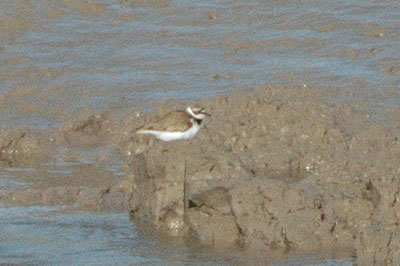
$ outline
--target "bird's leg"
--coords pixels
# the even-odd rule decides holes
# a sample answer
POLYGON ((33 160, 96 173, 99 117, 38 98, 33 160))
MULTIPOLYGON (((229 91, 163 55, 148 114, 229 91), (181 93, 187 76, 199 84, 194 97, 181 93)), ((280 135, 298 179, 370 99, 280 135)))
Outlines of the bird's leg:
POLYGON ((184 174, 183 179, 184 177, 183 184, 183 218, 185 224, 186 222, 186 217, 187 199, 187 195, 186 197, 187 188, 186 190, 187 184, 187 151, 185 151, 184 171, 184 174))

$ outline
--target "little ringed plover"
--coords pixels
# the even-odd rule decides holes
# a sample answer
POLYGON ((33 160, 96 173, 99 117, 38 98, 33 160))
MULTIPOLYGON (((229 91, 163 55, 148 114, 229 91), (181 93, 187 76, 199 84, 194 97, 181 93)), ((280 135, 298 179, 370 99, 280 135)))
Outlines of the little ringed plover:
POLYGON ((205 112, 204 108, 193 108, 188 107, 185 111, 178 110, 168 113, 161 117, 158 121, 144 125, 136 130, 136 134, 146 134, 155 136, 158 139, 166 142, 170 141, 183 139, 184 140, 190 139, 196 136, 200 129, 203 125, 203 121, 206 115, 211 116, 205 112))

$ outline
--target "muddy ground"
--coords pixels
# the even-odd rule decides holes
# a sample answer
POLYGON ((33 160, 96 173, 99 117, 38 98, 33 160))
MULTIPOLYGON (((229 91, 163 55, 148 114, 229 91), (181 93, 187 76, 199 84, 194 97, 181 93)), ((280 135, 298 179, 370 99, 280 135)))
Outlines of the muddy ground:
POLYGON ((1 152, 0 157, 2 169, 41 169, 57 158, 66 161, 91 161, 96 163, 71 166, 72 175, 66 178, 61 174, 38 172, 34 175, 21 175, 12 179, 25 185, 0 190, 0 206, 65 205, 74 209, 113 212, 130 212, 134 219, 152 224, 166 234, 196 238, 207 245, 223 250, 228 249, 253 253, 300 251, 317 251, 344 248, 357 260, 358 265, 397 265, 400 260, 400 201, 400 166, 399 113, 388 114, 386 121, 375 121, 360 110, 360 106, 345 106, 326 104, 327 90, 307 87, 260 87, 249 92, 235 93, 229 96, 208 100, 202 103, 212 115, 194 140, 163 143, 151 137, 135 135, 134 129, 146 122, 154 120, 167 110, 186 107, 182 103, 166 102, 154 113, 137 112, 122 121, 113 118, 113 110, 89 117, 66 128, 43 133, 19 130, 1 130, 0 135, 1 152), (107 166, 119 160, 123 161, 118 174, 107 166), (89 153, 78 152, 77 146, 89 153))

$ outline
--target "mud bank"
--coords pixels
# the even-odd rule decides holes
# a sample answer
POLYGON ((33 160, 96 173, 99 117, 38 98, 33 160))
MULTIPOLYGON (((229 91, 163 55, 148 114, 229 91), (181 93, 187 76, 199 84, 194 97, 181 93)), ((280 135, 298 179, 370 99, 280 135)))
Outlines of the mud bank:
POLYGON ((196 138, 190 141, 163 143, 150 137, 134 135, 134 129, 146 122, 154 119, 173 107, 168 102, 153 114, 135 113, 124 121, 118 123, 111 113, 92 116, 67 128, 43 134, 21 131, 1 132, 1 170, 14 167, 29 167, 40 169, 47 161, 82 162, 63 169, 70 171, 68 178, 62 177, 63 173, 38 171, 29 181, 24 176, 14 180, 26 181, 28 185, 0 191, 0 203, 7 206, 64 205, 83 210, 131 212, 133 218, 151 223, 167 234, 193 236, 208 245, 216 248, 261 253, 273 251, 283 252, 295 250, 311 252, 345 247, 357 260, 358 265, 397 265, 400 260, 399 210, 400 184, 400 168, 399 113, 390 114, 386 121, 398 121, 384 125, 372 121, 363 113, 352 107, 326 104, 326 89, 303 88, 261 87, 249 93, 239 93, 206 101, 202 103, 212 115, 196 138), (125 162, 118 174, 107 166, 118 160, 125 162), (70 148, 80 146, 80 151, 70 148))
POLYGON ((122 158, 112 142, 112 133, 117 126, 108 114, 100 114, 98 115, 91 115, 82 120, 73 122, 64 128, 45 132, 37 132, 30 130, 0 130, 0 206, 68 206, 75 210, 116 212, 129 211, 129 199, 125 198, 131 191, 130 186, 126 189, 118 182, 118 188, 113 188, 114 184, 121 174, 118 164, 122 164, 122 158))
MULTIPOLYGON (((206 109, 213 115, 197 138, 189 142, 162 143, 146 137, 138 138, 131 134, 121 144, 126 153, 131 155, 127 157, 133 191, 131 204, 133 216, 151 221, 156 225, 174 234, 190 232, 207 244, 220 248, 236 248, 249 251, 264 252, 271 250, 316 250, 345 247, 353 251, 359 265, 397 264, 400 260, 399 245, 399 160, 400 156, 399 129, 398 124, 382 126, 373 122, 364 114, 351 107, 324 104, 324 90, 303 88, 281 88, 270 87, 258 89, 249 94, 242 93, 205 102, 206 109)), ((132 129, 139 125, 138 118, 127 123, 132 129)), ((144 120, 160 115, 161 111, 144 120)))

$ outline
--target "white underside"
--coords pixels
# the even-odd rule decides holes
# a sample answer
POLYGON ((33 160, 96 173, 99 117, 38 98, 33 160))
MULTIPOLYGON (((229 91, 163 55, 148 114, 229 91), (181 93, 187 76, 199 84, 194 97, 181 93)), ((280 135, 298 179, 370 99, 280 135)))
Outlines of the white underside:
POLYGON ((168 132, 164 131, 148 130, 141 130, 137 131, 137 133, 142 134, 147 134, 155 136, 158 139, 166 142, 175 140, 184 139, 182 140, 189 139, 190 139, 197 135, 201 127, 195 123, 194 124, 191 128, 186 131, 182 132, 168 132))

